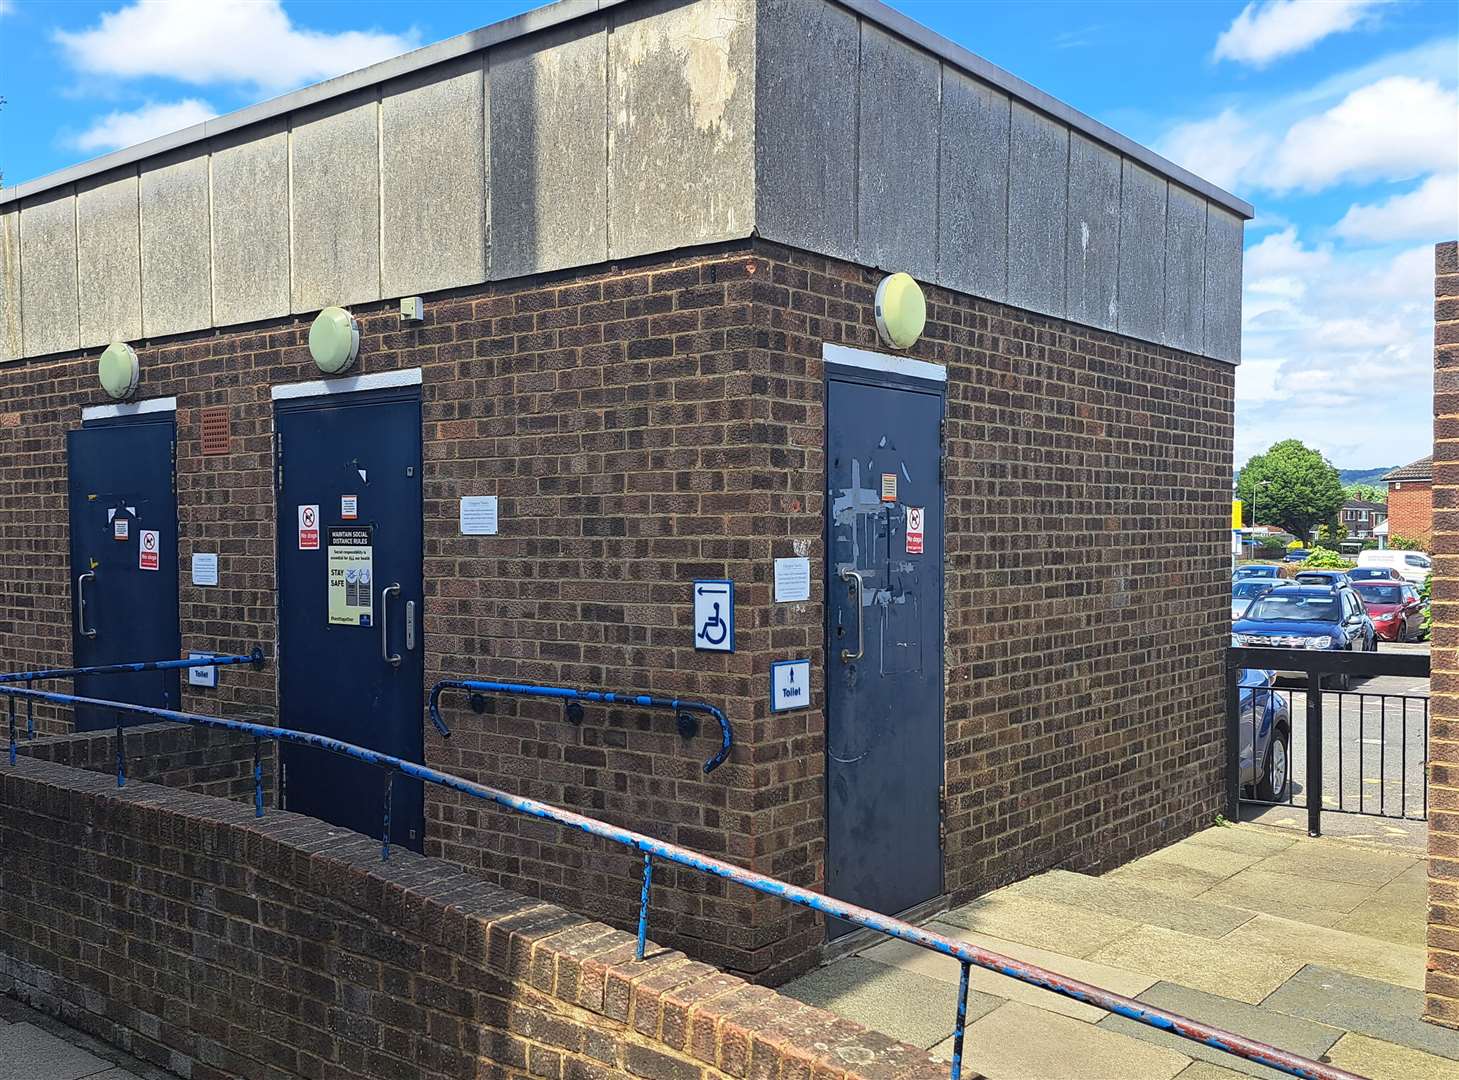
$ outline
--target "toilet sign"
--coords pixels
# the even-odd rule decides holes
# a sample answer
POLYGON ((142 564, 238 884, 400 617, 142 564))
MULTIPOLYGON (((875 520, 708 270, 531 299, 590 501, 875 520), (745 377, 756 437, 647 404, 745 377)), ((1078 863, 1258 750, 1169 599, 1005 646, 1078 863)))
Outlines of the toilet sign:
POLYGON ((319 513, 319 506, 315 505, 298 505, 298 550, 318 550, 320 546, 319 513))
POLYGON ((925 507, 906 507, 906 540, 905 545, 907 554, 922 554, 924 550, 924 531, 925 507))
POLYGON ((158 571, 160 564, 160 533, 156 530, 139 530, 139 569, 146 571, 158 571))
POLYGON ((810 707, 811 702, 810 679, 810 661, 806 659, 774 662, 771 666, 771 711, 776 712, 810 707))

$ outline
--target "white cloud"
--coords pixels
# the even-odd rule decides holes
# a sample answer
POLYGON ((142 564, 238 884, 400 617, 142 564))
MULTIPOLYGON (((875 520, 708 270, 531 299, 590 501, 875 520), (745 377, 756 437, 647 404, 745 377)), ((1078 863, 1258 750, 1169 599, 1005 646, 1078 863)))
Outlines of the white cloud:
POLYGON ((1252 0, 1218 38, 1213 57, 1261 67, 1279 58, 1306 50, 1328 36, 1350 30, 1369 17, 1382 0, 1252 0))
POLYGON ((175 102, 150 104, 132 111, 115 111, 99 118, 85 131, 68 140, 77 149, 90 152, 103 152, 137 144, 158 136, 185 128, 216 116, 216 112, 206 101, 190 98, 175 102))
POLYGON ((1213 183, 1226 188, 1235 188, 1270 151, 1275 141, 1271 135, 1255 130, 1252 123, 1235 109, 1229 108, 1211 118, 1180 124, 1161 141, 1160 153, 1213 183))
POLYGON ((1337 465, 1347 467, 1386 465, 1419 457, 1429 450, 1431 433, 1433 249, 1429 244, 1398 251, 1347 251, 1304 243, 1294 227, 1266 236, 1246 251, 1243 309, 1243 362, 1237 373, 1237 462, 1283 437, 1295 436, 1324 452, 1337 465))
POLYGON ((74 66, 88 74, 128 78, 161 77, 198 85, 245 84, 276 92, 332 77, 414 49, 420 42, 414 30, 404 35, 359 31, 327 33, 296 27, 278 0, 146 0, 103 14, 95 26, 78 32, 57 31, 55 37, 74 66))
POLYGON ((1352 205, 1334 228, 1335 234, 1349 241, 1379 243, 1427 238, 1436 242, 1459 235, 1459 173, 1433 174, 1417 188, 1392 197, 1378 204, 1352 205))

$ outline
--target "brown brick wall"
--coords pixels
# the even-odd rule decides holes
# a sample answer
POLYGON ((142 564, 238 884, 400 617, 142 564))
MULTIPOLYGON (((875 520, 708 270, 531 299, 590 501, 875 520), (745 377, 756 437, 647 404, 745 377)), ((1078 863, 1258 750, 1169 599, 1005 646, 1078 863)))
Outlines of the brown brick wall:
POLYGON ((1452 241, 1436 247, 1435 313, 1433 601, 1431 704, 1428 757, 1429 803, 1429 905, 1425 1019, 1459 1029, 1459 245, 1452 241))
POLYGON ((766 1080, 933 1080, 946 1072, 923 1052, 651 944, 645 961, 634 961, 632 936, 547 904, 499 889, 449 864, 397 850, 383 863, 377 842, 279 811, 257 820, 245 806, 137 782, 120 796, 106 777, 27 758, 0 773, 0 970, 12 994, 132 1054, 192 1079, 459 1080, 465 1077, 540 1078, 544 1080, 705 1080, 752 1076, 766 1080))
MULTIPOLYGON (((564 723, 557 705, 496 700, 483 718, 451 703, 449 743, 426 728, 430 764, 611 820, 813 887, 823 882, 823 716, 819 708, 770 717, 765 693, 770 661, 800 655, 822 664, 823 341, 878 347, 870 309, 877 273, 758 242, 682 257, 428 297, 424 326, 401 330, 389 304, 360 306, 362 371, 423 368, 427 680, 453 675, 639 689, 708 699, 729 712, 739 745, 731 761, 707 778, 700 770, 713 739, 679 740, 671 716, 589 706, 580 729, 564 723), (693 652, 688 583, 696 577, 729 577, 737 583, 737 652, 693 652), (815 582, 809 604, 770 604, 773 557, 809 555, 815 582), (501 536, 459 537, 455 499, 469 493, 501 496, 501 536)), ((1230 366, 932 288, 927 333, 912 355, 948 366, 947 745, 949 891, 960 900, 1050 865, 1103 869, 1190 832, 1219 808, 1233 377, 1230 366)), ((304 319, 142 345, 142 397, 177 395, 181 566, 195 549, 221 551, 225 588, 182 587, 183 648, 241 650, 275 638, 269 385, 314 378, 304 319), (198 411, 227 405, 234 429, 229 455, 199 455, 198 411)), ((20 438, 0 440, 0 651, 7 665, 53 663, 70 652, 63 433, 97 397, 90 355, 0 368, 0 415, 18 413, 20 438)), ((581 838, 433 793, 427 805, 428 852, 479 871, 496 883, 626 927, 637 913, 639 864, 581 838)), ((652 923, 664 941, 723 967, 772 981, 811 964, 825 932, 815 917, 713 880, 664 873, 652 923)), ((187 690, 185 707, 231 714, 271 708, 273 668, 223 671, 217 691, 187 690)))
POLYGON ((1427 551, 1432 541, 1434 508, 1433 481, 1402 481, 1389 484, 1388 491, 1389 535, 1420 541, 1427 551))
MULTIPOLYGON (((233 732, 178 724, 161 723, 127 728, 124 737, 124 774, 128 782, 149 782, 209 796, 255 804, 254 739, 233 732)), ((116 777, 116 739, 113 731, 93 731, 26 739, 22 734, 16 747, 21 755, 116 777)), ((266 807, 274 805, 276 744, 265 740, 258 747, 266 807)))

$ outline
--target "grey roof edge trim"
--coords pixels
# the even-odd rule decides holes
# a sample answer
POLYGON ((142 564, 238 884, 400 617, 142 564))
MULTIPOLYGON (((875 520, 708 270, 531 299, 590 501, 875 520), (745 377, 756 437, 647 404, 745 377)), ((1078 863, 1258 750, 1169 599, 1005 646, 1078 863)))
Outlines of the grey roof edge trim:
POLYGON ((50 191, 61 186, 215 137, 475 52, 623 4, 631 0, 560 0, 376 63, 156 138, 94 158, 0 190, 0 207, 50 191))
POLYGON ((961 46, 879 0, 833 0, 838 4, 900 36, 917 46, 1119 152, 1152 170, 1202 195, 1246 220, 1250 220, 1256 215, 1252 204, 1198 176, 961 46))

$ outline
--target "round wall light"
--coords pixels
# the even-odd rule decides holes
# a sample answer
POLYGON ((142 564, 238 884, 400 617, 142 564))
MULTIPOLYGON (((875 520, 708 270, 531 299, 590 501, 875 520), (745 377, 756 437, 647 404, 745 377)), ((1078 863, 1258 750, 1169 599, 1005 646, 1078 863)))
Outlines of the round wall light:
POLYGON ((325 374, 338 374, 347 370, 352 366, 358 353, 359 339, 358 325, 350 313, 339 307, 329 307, 320 312, 313 322, 309 334, 309 350, 318 368, 325 374))
POLYGON ((123 400, 131 396, 139 383, 139 362, 135 351, 124 342, 114 341, 103 351, 98 363, 98 378, 107 395, 115 400, 123 400))
POLYGON ((884 278, 877 288, 874 310, 878 333, 885 343, 897 349, 906 349, 915 344, 924 330, 926 319, 926 304, 921 288, 908 273, 899 272, 884 278))

